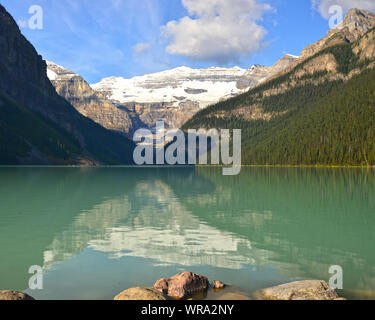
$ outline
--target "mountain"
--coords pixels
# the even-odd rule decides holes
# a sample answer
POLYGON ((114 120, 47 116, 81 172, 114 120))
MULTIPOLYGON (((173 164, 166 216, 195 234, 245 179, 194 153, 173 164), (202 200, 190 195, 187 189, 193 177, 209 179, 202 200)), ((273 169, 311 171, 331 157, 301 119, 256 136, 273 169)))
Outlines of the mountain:
POLYGON ((66 100, 59 96, 47 76, 47 67, 45 62, 35 49, 21 33, 16 23, 9 13, 0 4, 0 139, 0 164, 123 164, 132 163, 133 142, 118 134, 106 129, 80 114, 66 100))
POLYGON ((204 107, 216 102, 224 96, 237 95, 240 91, 236 86, 236 82, 246 71, 238 67, 228 69, 215 67, 206 69, 192 69, 188 67, 179 67, 179 68, 132 78, 133 79, 126 79, 119 77, 114 77, 103 79, 97 84, 91 86, 96 90, 105 93, 111 100, 120 103, 136 102, 139 103, 150 103, 161 102, 170 104, 172 106, 176 107, 183 101, 195 101, 199 103, 199 107, 204 107))
POLYGON ((295 61, 300 57, 287 54, 277 61, 273 66, 269 67, 265 66, 255 65, 248 69, 240 79, 236 83, 237 88, 241 89, 245 91, 256 86, 281 72, 287 68, 295 61))
POLYGON ((134 117, 139 117, 139 122, 152 128, 157 120, 164 120, 170 128, 179 128, 195 114, 200 110, 210 105, 235 96, 244 92, 286 68, 296 57, 288 55, 278 61, 273 67, 253 66, 247 70, 238 67, 228 68, 213 67, 205 69, 195 69, 184 67, 127 79, 119 77, 111 77, 102 80, 98 83, 91 86, 95 91, 100 93, 110 100, 116 105, 131 112, 134 117))
POLYGON ((169 128, 179 128, 202 108, 218 101, 224 96, 233 96, 241 92, 236 86, 236 82, 246 71, 237 67, 229 69, 220 68, 198 69, 193 69, 186 67, 180 67, 175 69, 157 73, 126 79, 119 77, 111 77, 102 80, 98 83, 91 86, 94 90, 101 93, 114 103, 122 108, 127 110, 132 113, 134 117, 138 117, 141 126, 153 128, 157 120, 163 120, 169 128))
POLYGON ((246 93, 214 105, 202 110, 184 125, 183 129, 196 128, 225 128, 242 129, 242 158, 244 164, 279 165, 328 165, 375 166, 375 23, 374 14, 363 10, 353 9, 347 14, 340 29, 330 30, 325 38, 305 48, 300 57, 281 72, 246 93))
POLYGON ((77 111, 104 127, 108 129, 124 133, 129 133, 132 129, 132 121, 128 113, 118 108, 103 96, 99 93, 94 91, 84 79, 79 75, 52 62, 47 61, 47 75, 59 95, 63 97, 73 105, 77 111))
POLYGON ((364 10, 355 9, 351 9, 345 17, 342 23, 337 26, 336 28, 330 29, 326 37, 315 43, 306 47, 302 52, 300 58, 303 59, 307 58, 327 47, 341 43, 352 43, 356 41, 360 38, 367 32, 374 27, 375 23, 375 14, 364 10))

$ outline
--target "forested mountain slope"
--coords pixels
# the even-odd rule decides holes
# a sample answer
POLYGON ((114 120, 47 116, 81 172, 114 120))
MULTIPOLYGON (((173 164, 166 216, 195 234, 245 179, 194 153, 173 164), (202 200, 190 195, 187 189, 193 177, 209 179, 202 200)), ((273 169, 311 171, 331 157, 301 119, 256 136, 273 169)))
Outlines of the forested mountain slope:
MULTIPOLYGON (((355 29, 355 36, 350 39, 341 35, 348 34, 349 27, 337 33, 329 32, 330 38, 325 42, 330 44, 322 46, 312 54, 300 59, 292 68, 263 84, 238 97, 219 103, 201 111, 186 124, 183 128, 219 128, 242 129, 242 148, 243 163, 251 165, 332 165, 371 166, 375 164, 375 29, 355 29), (333 42, 331 38, 340 39, 333 42)), ((360 19, 364 18, 359 10, 352 10, 346 18, 348 24, 355 20, 355 15, 361 14, 360 19)), ((365 12, 369 17, 369 25, 373 26, 373 15, 365 12)))

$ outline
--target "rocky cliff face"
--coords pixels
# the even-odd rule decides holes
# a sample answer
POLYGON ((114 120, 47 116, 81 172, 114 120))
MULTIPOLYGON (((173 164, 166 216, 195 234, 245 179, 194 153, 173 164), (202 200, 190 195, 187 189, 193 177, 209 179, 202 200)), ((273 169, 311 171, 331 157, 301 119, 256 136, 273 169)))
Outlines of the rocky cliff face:
POLYGON ((179 128, 196 114, 200 109, 198 102, 189 101, 185 101, 180 103, 176 108, 167 103, 128 103, 116 104, 122 109, 129 113, 132 119, 133 125, 133 129, 144 128, 154 128, 156 121, 163 120, 167 128, 173 128, 171 129, 179 128))
POLYGON ((57 94, 47 76, 47 67, 45 62, 35 49, 21 33, 16 23, 9 13, 0 4, 0 86, 1 108, 0 141, 5 137, 0 149, 0 155, 9 164, 13 164, 16 155, 21 156, 25 159, 32 153, 45 155, 46 163, 59 163, 63 154, 65 163, 131 163, 132 157, 133 143, 120 135, 107 130, 80 114, 64 99, 57 94), (28 134, 24 129, 30 126, 33 131, 28 134), (15 152, 12 157, 7 157, 11 149, 15 152), (24 147, 14 148, 16 142, 24 147), (12 137, 12 142, 8 137, 12 137))
POLYGON ((81 76, 51 62, 47 62, 47 75, 54 86, 58 94, 67 100, 83 115, 91 119, 107 129, 127 133, 131 132, 132 128, 132 122, 128 113, 120 109, 106 99, 99 93, 95 92, 81 76))
POLYGON ((362 61, 368 59, 366 60, 371 60, 375 59, 375 29, 372 29, 363 36, 354 47, 353 51, 355 54, 359 56, 362 61))
POLYGON ((253 66, 247 70, 243 76, 237 81, 237 87, 243 90, 247 90, 258 85, 259 84, 276 75, 284 70, 295 61, 299 58, 299 57, 287 54, 276 62, 272 67, 263 66, 257 65, 253 66))

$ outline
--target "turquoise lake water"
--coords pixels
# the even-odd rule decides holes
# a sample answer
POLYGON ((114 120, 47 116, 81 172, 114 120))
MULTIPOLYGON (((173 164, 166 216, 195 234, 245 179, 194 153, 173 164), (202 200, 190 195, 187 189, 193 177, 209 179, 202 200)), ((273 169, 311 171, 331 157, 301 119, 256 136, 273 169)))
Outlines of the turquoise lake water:
POLYGON ((38 299, 111 299, 121 291, 134 286, 151 286, 158 278, 171 276, 186 269, 235 286, 239 291, 251 294, 258 289, 300 279, 313 279, 330 280, 329 266, 340 265, 343 269, 344 290, 340 294, 353 299, 375 299, 375 170, 361 169, 275 168, 244 168, 239 176, 229 177, 221 176, 221 168, 21 168, 2 167, 0 171, 0 289, 24 290, 38 299), (31 265, 43 266, 44 273, 44 290, 27 290, 29 278, 28 270, 31 265))

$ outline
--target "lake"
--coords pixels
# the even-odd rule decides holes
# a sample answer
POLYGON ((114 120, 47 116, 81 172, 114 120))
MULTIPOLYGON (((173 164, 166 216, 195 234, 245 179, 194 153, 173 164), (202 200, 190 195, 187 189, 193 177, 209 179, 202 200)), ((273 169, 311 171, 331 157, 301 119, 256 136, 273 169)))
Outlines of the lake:
POLYGON ((0 175, 0 289, 23 290, 38 299, 111 299, 125 289, 136 286, 152 286, 157 279, 170 276, 186 270, 206 275, 210 280, 219 280, 232 285, 239 291, 251 294, 262 288, 300 279, 320 279, 328 282, 330 265, 342 266, 344 290, 338 293, 350 299, 375 299, 375 170, 366 169, 296 168, 243 168, 239 176, 222 176, 221 168, 151 168, 101 167, 97 168, 19 167, 1 167, 0 175), (44 290, 27 290, 29 278, 28 270, 31 265, 43 266, 44 273, 44 290))

